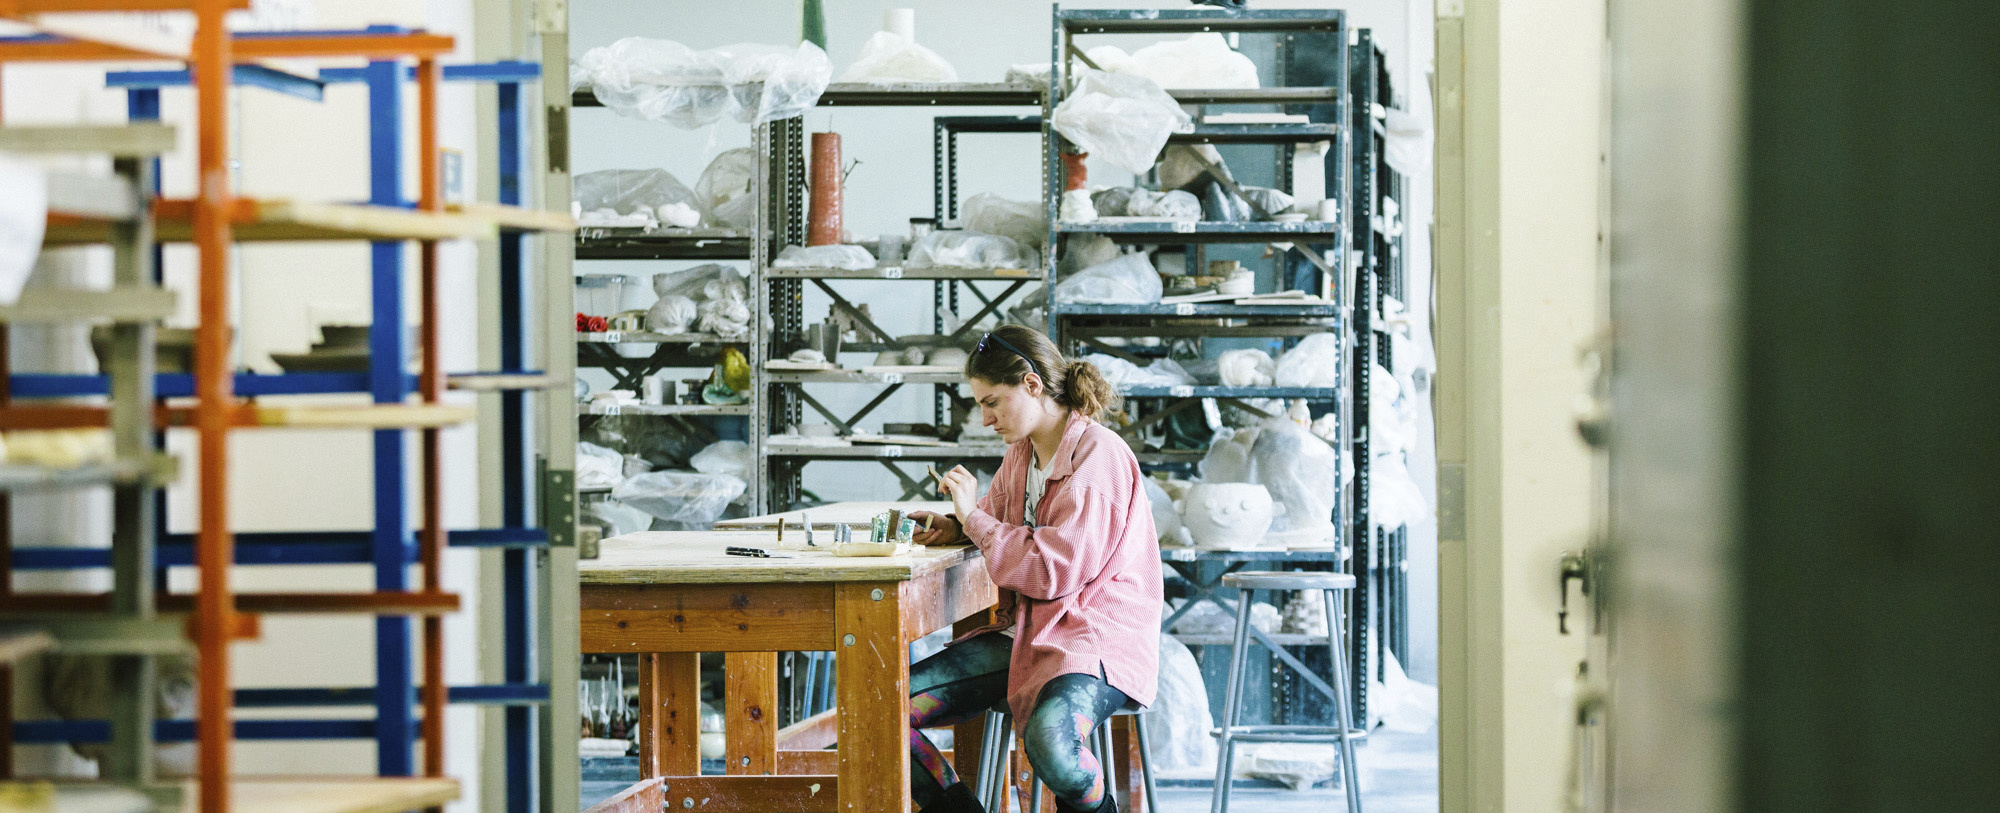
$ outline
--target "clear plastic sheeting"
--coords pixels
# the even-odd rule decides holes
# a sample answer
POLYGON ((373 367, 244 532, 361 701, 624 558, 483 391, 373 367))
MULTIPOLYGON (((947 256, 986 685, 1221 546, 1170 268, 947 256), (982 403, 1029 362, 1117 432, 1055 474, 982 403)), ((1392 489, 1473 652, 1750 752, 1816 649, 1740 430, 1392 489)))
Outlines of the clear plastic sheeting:
POLYGON ((1340 384, 1339 367, 1342 339, 1335 334, 1324 333, 1306 336, 1277 360, 1272 377, 1275 385, 1281 387, 1334 387, 1340 384))
POLYGON ((689 331, 698 315, 697 305, 688 297, 680 295, 661 296, 647 312, 644 325, 647 331, 666 334, 681 334, 689 331))
POLYGON ((826 53, 808 41, 794 47, 760 44, 737 44, 699 51, 672 40, 631 37, 586 52, 571 69, 572 88, 589 87, 601 103, 623 115, 667 123, 692 130, 729 117, 741 122, 759 124, 799 116, 812 109, 833 75, 826 53))
POLYGON ((1201 481, 1210 483, 1249 482, 1251 475, 1251 452, 1260 430, 1255 427, 1232 429, 1225 427, 1216 431, 1209 450, 1197 466, 1201 481))
POLYGON ((778 268, 825 268, 851 270, 861 270, 876 267, 877 260, 867 249, 854 245, 828 245, 805 247, 795 245, 786 247, 771 265, 778 268))
POLYGON ((1336 495, 1330 484, 1337 482, 1340 472, 1340 457, 1336 450, 1295 422, 1281 417, 1264 422, 1250 451, 1249 481, 1266 486, 1275 501, 1285 506, 1272 525, 1272 533, 1287 535, 1287 545, 1306 545, 1318 542, 1331 542, 1336 533, 1331 513, 1336 495))
POLYGON ((615 169, 584 173, 575 177, 572 188, 572 198, 586 220, 609 226, 608 218, 643 218, 641 222, 630 224, 649 227, 659 222, 661 209, 676 204, 695 204, 696 194, 665 169, 615 169))
POLYGON ((746 477, 752 469, 753 453, 749 443, 733 440, 722 440, 711 444, 690 458, 689 463, 696 471, 708 474, 722 474, 739 477, 746 477))
POLYGON ((1053 128, 1080 149, 1138 176, 1149 171, 1172 133, 1192 131, 1192 119, 1160 86, 1147 78, 1082 69, 1074 90, 1057 107, 1052 116, 1053 128))
POLYGON ((704 220, 712 227, 748 229, 754 226, 756 197, 754 193, 755 151, 749 148, 738 148, 725 151, 713 159, 697 181, 693 193, 704 220))
POLYGON ((1145 189, 1135 189, 1128 199, 1125 214, 1135 217, 1158 218, 1181 220, 1200 220, 1203 216, 1202 203, 1196 196, 1186 191, 1172 190, 1163 193, 1145 189))
POLYGON ((840 75, 839 81, 883 84, 902 83, 945 83, 958 81, 958 73, 951 64, 935 52, 896 32, 881 31, 874 34, 863 44, 859 58, 840 75))
POLYGON ((1065 251, 1057 264, 1058 277, 1062 278, 1096 265, 1117 259, 1121 253, 1119 246, 1110 237, 1100 234, 1078 234, 1070 237, 1064 244, 1065 251))
POLYGON ((1092 62, 1107 71, 1146 78, 1165 88, 1218 89, 1223 88, 1246 89, 1260 87, 1256 65, 1250 58, 1232 49, 1221 34, 1212 32, 1196 33, 1186 39, 1154 43, 1129 54, 1114 45, 1102 45, 1089 49, 1086 54, 1092 62))
POLYGON ((612 492, 612 499, 644 511, 677 530, 708 530, 730 503, 745 492, 748 484, 742 479, 731 475, 678 471, 658 471, 638 475, 624 480, 612 492))
POLYGON ((650 530, 655 518, 649 513, 613 500, 603 500, 589 506, 586 510, 587 515, 596 519, 601 525, 603 536, 607 538, 650 530))
POLYGON ((1172 359, 1159 359, 1143 367, 1121 358, 1104 354, 1088 354, 1081 359, 1095 365, 1106 380, 1115 387, 1165 387, 1195 385, 1195 378, 1172 359))
POLYGON ((927 234, 910 247, 904 266, 912 268, 943 267, 1024 269, 1038 266, 1031 252, 1020 243, 1008 237, 969 230, 938 230, 927 234))
POLYGON ((1218 357, 1217 364, 1219 379, 1224 386, 1237 387, 1258 387, 1273 385, 1274 362, 1266 351, 1251 348, 1226 351, 1218 357))
POLYGON ((1007 237, 1026 247, 1038 249, 1046 243, 1048 226, 1045 211, 1040 201, 1012 201, 990 192, 970 196, 963 204, 961 222, 966 230, 1007 237))
POLYGON ((1212 771, 1218 756, 1216 743, 1210 732, 1215 725, 1199 663, 1186 645, 1170 635, 1161 634, 1157 692, 1149 720, 1152 769, 1158 771, 1197 769, 1212 771))
POLYGON ((609 488, 618 484, 623 478, 623 456, 615 450, 587 442, 579 442, 575 460, 575 477, 576 487, 584 489, 609 488))
POLYGON ((1064 304, 1156 304, 1162 300, 1163 286, 1148 256, 1143 253, 1131 253, 1090 267, 1057 282, 1053 289, 1053 301, 1064 304))

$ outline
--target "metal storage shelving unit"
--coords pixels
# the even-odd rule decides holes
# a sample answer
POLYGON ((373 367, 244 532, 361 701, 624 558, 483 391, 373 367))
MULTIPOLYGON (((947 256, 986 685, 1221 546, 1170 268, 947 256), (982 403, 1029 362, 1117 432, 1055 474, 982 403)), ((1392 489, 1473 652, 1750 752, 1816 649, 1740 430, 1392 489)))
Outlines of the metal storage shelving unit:
MULTIPOLYGON (((1191 264, 1201 264, 1210 245, 1257 244, 1271 246, 1276 289, 1297 288, 1324 300, 1298 303, 1189 303, 1141 305, 1061 304, 1049 308, 1049 330, 1066 352, 1101 351, 1139 362, 1168 351, 1163 346, 1223 338, 1271 339, 1289 345, 1295 338, 1322 333, 1339 334, 1348 350, 1339 365, 1340 386, 1323 388, 1189 386, 1123 388, 1133 407, 1133 422, 1121 431, 1138 438, 1184 414, 1228 404, 1259 414, 1249 399, 1307 399, 1315 414, 1338 414, 1342 441, 1334 445, 1364 470, 1367 460, 1355 454, 1351 364, 1358 324, 1353 305, 1357 293, 1346 236, 1352 228, 1347 159, 1355 139, 1348 113, 1350 88, 1346 67, 1350 28, 1339 10, 1070 10, 1054 9, 1050 106, 1060 104, 1068 75, 1082 62, 1075 38, 1083 35, 1217 32, 1270 35, 1278 58, 1276 87, 1235 90, 1169 90, 1184 105, 1283 105, 1286 112, 1309 114, 1305 123, 1214 124, 1198 121, 1193 132, 1172 135, 1168 144, 1264 144, 1278 147, 1328 141, 1326 196, 1341 202, 1336 222, 1166 222, 1062 223, 1058 218, 1061 154, 1068 144, 1049 127, 1045 167, 1050 237, 1046 262, 1052 287, 1057 261, 1071 236, 1102 235, 1121 245, 1184 246, 1191 264), (1161 338, 1163 347, 1118 346, 1110 339, 1161 338)), ((1351 528, 1364 521, 1366 507, 1350 488, 1338 495, 1334 518, 1338 546, 1358 556, 1351 528)), ((1139 453, 1146 468, 1191 468, 1204 451, 1172 448, 1139 453)), ((1276 157, 1278 186, 1290 186, 1293 167, 1288 149, 1276 157)), ((1281 558, 1262 565, 1339 567, 1323 555, 1285 565, 1281 558)), ((1324 651, 1314 664, 1308 647, 1283 653, 1324 670, 1324 651)), ((1274 713, 1288 713, 1291 708, 1274 696, 1274 713)), ((1211 643, 1200 636, 1181 636, 1197 646, 1211 643)), ((1348 689, 1360 697, 1363 680, 1348 689)))
MULTIPOLYGON (((523 366, 528 357, 526 233, 567 229, 567 218, 519 208, 525 164, 519 85, 540 80, 537 65, 520 63, 441 67, 435 58, 452 50, 451 38, 403 29, 226 33, 220 3, 186 3, 197 15, 196 47, 182 58, 196 66, 203 177, 226 184, 223 143, 230 72, 218 68, 235 60, 363 56, 367 69, 329 69, 310 79, 245 65, 234 70, 236 82, 317 100, 328 83, 359 82, 369 85, 372 200, 367 205, 279 206, 231 198, 226 187, 197 202, 152 202, 157 164, 134 162, 144 230, 199 244, 201 314, 195 375, 154 375, 150 330, 121 332, 108 376, 8 375, 10 396, 39 398, 110 394, 120 448, 155 450, 154 399, 194 395, 192 416, 202 435, 202 501, 198 535, 167 535, 160 496, 122 488, 112 548, 7 549, 8 570, 112 568, 119 586, 110 601, 120 611, 161 620, 195 605, 193 619, 171 618, 172 634, 147 636, 129 627, 112 631, 153 653, 185 633, 198 644, 201 702, 196 721, 153 721, 144 665, 122 686, 109 730, 117 757, 106 771, 148 787, 162 803, 180 809, 172 791, 152 784, 152 741, 199 740, 201 810, 276 804, 285 793, 330 794, 373 809, 432 807, 457 796, 451 780, 386 779, 283 784, 228 778, 231 739, 374 739, 379 775, 404 778, 416 772, 414 741, 441 742, 446 702, 506 705, 509 810, 524 811, 559 782, 546 749, 537 771, 533 738, 574 715, 571 696, 557 689, 568 653, 546 626, 531 634, 528 618, 569 619, 549 560, 565 558, 573 539, 567 516, 545 510, 574 497, 536 478, 525 399, 555 379, 523 366), (226 273, 234 242, 261 240, 372 240, 375 290, 369 371, 260 376, 228 373, 226 273), (232 534, 227 528, 225 431, 254 425, 374 429, 376 527, 365 531, 232 534), (230 690, 226 641, 255 635, 257 613, 375 614, 377 678, 375 686, 230 690), (437 356, 436 242, 442 238, 498 236, 501 256, 501 371, 447 375, 437 356), (445 545, 500 549, 505 571, 505 677, 497 685, 445 686, 441 614, 457 609, 457 597, 440 590, 440 554, 445 545), (442 524, 438 428, 470 419, 471 409, 440 403, 445 387, 500 397, 504 526, 447 533, 442 524), (445 207, 435 134, 438 84, 458 80, 499 84, 500 206, 445 207), (376 593, 234 594, 226 576, 231 565, 366 563, 376 566, 376 593), (421 243, 421 371, 413 376, 405 367, 402 243, 421 243), (402 194, 403 86, 418 86, 419 200, 402 194), (242 720, 230 725, 230 708, 374 706, 372 717, 242 720), (264 406, 236 396, 369 393, 373 406, 264 406), (410 490, 405 430, 420 430, 422 515, 414 534, 404 508, 410 490), (158 568, 192 564, 202 571, 195 596, 155 594, 158 568), (409 616, 421 617, 425 652, 420 679, 412 673, 409 616), (421 587, 406 584, 410 564, 423 564, 421 587)), ((0 40, 0 59, 131 61, 137 54, 117 42, 40 35, 0 40)), ((191 84, 188 70, 111 73, 107 84, 126 90, 131 120, 158 118, 161 87, 191 84)), ((103 426, 103 412, 89 407, 7 405, 3 421, 10 429, 103 426)), ((0 727, 8 743, 89 741, 105 737, 104 721, 15 722, 0 727)), ((100 596, 4 592, 8 612, 73 613, 99 605, 100 596)), ((119 229, 120 284, 157 285, 155 252, 133 250, 119 229)), ((51 218, 49 245, 85 243, 102 239, 87 223, 51 218)), ((427 748, 422 773, 442 777, 443 749, 427 748)), ((187 410, 168 409, 178 426, 187 410)))
MULTIPOLYGON (((773 268, 770 264, 785 246, 805 244, 805 137, 803 119, 790 119, 759 128, 764 140, 760 177, 766 178, 768 203, 761 216, 755 276, 759 301, 767 302, 774 321, 773 333, 752 358, 758 394, 771 405, 762 427, 768 437, 798 423, 808 408, 834 424, 841 435, 851 435, 863 418, 906 385, 934 386, 934 415, 939 426, 948 425, 959 373, 857 370, 810 372, 767 371, 765 361, 785 355, 782 349, 801 345, 805 322, 801 306, 808 281, 875 340, 844 345, 844 349, 860 352, 903 349, 907 345, 878 326, 836 287, 838 281, 855 279, 933 281, 933 304, 957 314, 961 286, 981 299, 981 306, 957 332, 947 335, 942 346, 971 345, 970 325, 995 312, 1043 275, 1036 269, 911 268, 895 265, 860 270, 773 268), (875 385, 884 388, 853 415, 840 415, 804 391, 803 384, 875 385), (1006 289, 992 296, 970 284, 977 281, 1005 282, 1006 289)), ((920 499, 932 493, 929 487, 894 462, 902 458, 989 469, 995 467, 1005 448, 998 444, 893 444, 840 446, 773 442, 766 438, 759 450, 760 474, 765 488, 761 511, 791 510, 806 503, 799 482, 806 464, 821 460, 877 460, 898 479, 905 499, 920 499)), ((884 86, 835 83, 820 98, 821 106, 888 107, 1043 106, 1041 88, 1032 85, 970 84, 884 86)), ((1040 132, 1036 117, 972 116, 935 118, 934 216, 949 221, 956 213, 956 135, 965 132, 1040 132)), ((941 314, 934 323, 937 333, 945 334, 941 314)))

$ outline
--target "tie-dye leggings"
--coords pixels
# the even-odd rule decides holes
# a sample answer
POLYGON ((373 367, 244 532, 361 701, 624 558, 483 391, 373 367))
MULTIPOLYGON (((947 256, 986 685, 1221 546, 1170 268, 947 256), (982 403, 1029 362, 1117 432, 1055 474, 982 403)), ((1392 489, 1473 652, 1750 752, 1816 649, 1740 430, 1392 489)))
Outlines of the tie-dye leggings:
MULTIPOLYGON (((914 803, 921 809, 942 796, 944 790, 959 781, 954 771, 920 729, 947 726, 971 720, 1005 701, 1012 639, 996 631, 955 644, 911 666, 911 777, 914 803)), ((1129 699, 1098 676, 1068 673, 1046 683, 1021 731, 1022 747, 1039 778, 1066 809, 1094 810, 1102 803, 1106 785, 1099 758, 1085 747, 1090 733, 1129 699)))

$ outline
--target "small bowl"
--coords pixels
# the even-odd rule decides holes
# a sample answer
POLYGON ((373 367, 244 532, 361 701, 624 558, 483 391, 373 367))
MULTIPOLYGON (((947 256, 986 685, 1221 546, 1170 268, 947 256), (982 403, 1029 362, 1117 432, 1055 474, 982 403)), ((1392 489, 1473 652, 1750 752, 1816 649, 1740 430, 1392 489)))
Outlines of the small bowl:
POLYGON ((1290 212, 1277 214, 1272 217, 1273 221, 1280 223, 1302 223, 1307 219, 1308 215, 1304 213, 1290 212))

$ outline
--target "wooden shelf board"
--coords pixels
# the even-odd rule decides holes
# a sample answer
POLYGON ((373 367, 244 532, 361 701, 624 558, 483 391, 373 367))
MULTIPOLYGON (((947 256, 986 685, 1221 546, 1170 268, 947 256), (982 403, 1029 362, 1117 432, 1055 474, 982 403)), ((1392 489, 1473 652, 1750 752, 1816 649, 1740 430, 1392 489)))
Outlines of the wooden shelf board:
POLYGON ((148 157, 171 152, 176 145, 176 134, 172 125, 135 123, 115 126, 14 126, 0 127, 0 151, 19 153, 51 153, 102 154, 120 157, 148 157))
POLYGON ((25 323, 84 322, 96 320, 131 321, 162 319, 173 314, 177 308, 173 291, 151 287, 133 287, 96 290, 71 288, 35 287, 23 290, 15 305, 0 306, 0 323, 25 323))
MULTIPOLYGON (((437 213, 383 206, 248 198, 235 201, 231 216, 234 242, 441 240, 491 238, 498 234, 498 224, 491 218, 469 213, 437 213)), ((98 221, 51 218, 43 244, 53 246, 106 243, 111 240, 110 224, 98 221)), ((154 205, 156 237, 160 242, 191 242, 193 203, 187 200, 160 200, 154 205)))
POLYGON ((446 778, 386 777, 253 777, 237 776, 230 783, 232 808, 252 813, 279 811, 286 813, 394 813, 438 807, 459 797, 460 789, 458 780, 446 778))
POLYGON ((262 426, 313 428, 354 428, 383 429, 440 427, 470 422, 476 418, 476 407, 445 404, 374 404, 351 406, 255 406, 256 424, 262 426))
POLYGON ((502 229, 521 231, 574 232, 578 227, 576 221, 565 213, 521 207, 479 203, 446 206, 447 213, 489 220, 502 229))

